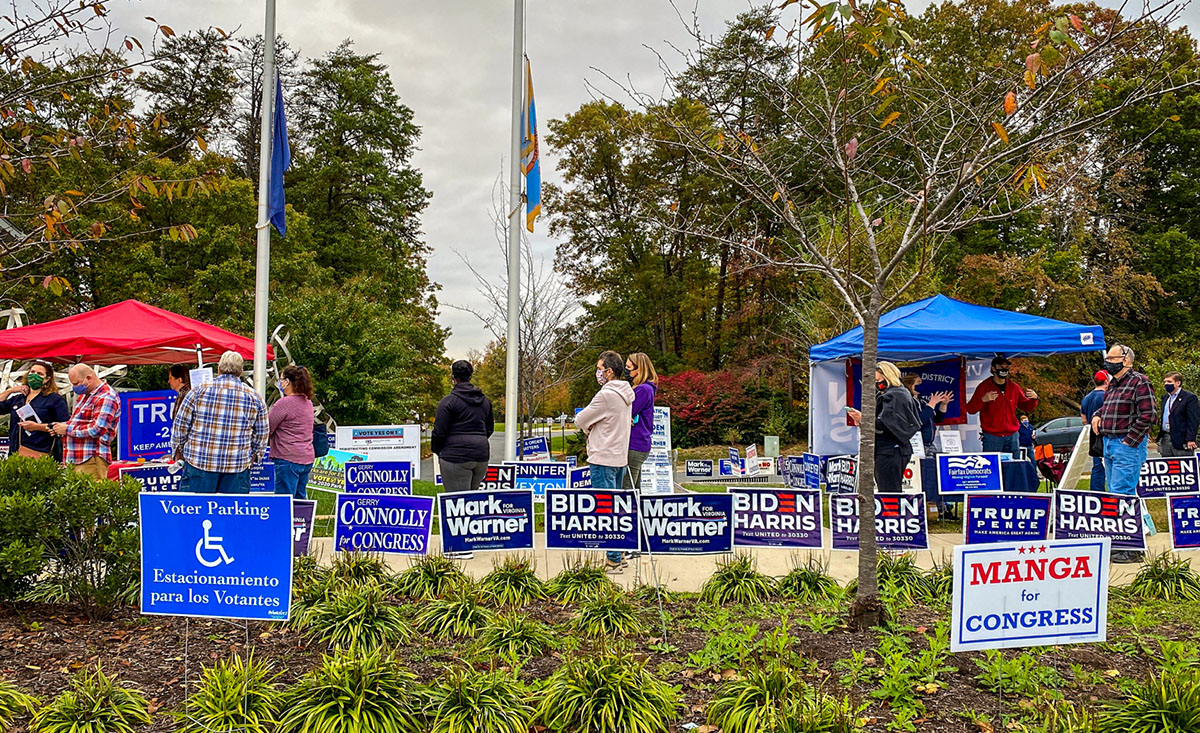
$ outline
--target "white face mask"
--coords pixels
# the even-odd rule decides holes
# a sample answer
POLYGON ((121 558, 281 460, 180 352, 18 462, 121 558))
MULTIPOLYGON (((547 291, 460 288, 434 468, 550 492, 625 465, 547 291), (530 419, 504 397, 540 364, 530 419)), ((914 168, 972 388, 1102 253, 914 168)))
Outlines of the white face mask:
POLYGON ((601 368, 597 368, 595 376, 598 384, 602 386, 609 380, 604 376, 605 370, 601 368))

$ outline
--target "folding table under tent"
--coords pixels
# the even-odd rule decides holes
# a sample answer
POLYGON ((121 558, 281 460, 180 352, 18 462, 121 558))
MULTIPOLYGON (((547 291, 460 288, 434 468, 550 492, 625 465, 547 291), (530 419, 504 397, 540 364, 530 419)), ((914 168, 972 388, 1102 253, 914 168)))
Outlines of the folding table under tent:
MULTIPOLYGON (((878 359, 897 362, 931 362, 962 357, 965 361, 964 389, 955 398, 964 402, 990 373, 990 360, 998 353, 1010 358, 1106 351, 1102 327, 1095 325, 1082 325, 971 304, 938 294, 891 310, 880 318, 878 359)), ((810 377, 809 450, 822 455, 856 454, 858 450, 858 428, 847 424, 843 407, 847 404, 848 376, 862 353, 862 330, 861 325, 809 350, 810 377)), ((965 450, 980 450, 978 415, 971 415, 958 427, 965 450)))
MULTIPOLYGON (((254 344, 253 340, 197 320, 133 300, 127 300, 112 305, 49 322, 0 331, 0 360, 24 360, 41 359, 61 363, 83 362, 92 365, 132 365, 216 362, 227 349, 236 351, 248 360, 253 360, 254 344)), ((272 346, 268 344, 267 359, 274 359, 272 346)))

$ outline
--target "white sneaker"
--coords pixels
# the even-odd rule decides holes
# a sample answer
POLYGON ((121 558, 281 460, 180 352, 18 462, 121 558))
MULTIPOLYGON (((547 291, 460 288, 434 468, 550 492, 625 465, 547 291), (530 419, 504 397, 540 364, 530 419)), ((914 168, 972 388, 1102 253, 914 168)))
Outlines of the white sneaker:
POLYGON ((459 552, 455 553, 444 553, 444 557, 451 559, 460 560, 469 560, 474 558, 473 552, 459 552))

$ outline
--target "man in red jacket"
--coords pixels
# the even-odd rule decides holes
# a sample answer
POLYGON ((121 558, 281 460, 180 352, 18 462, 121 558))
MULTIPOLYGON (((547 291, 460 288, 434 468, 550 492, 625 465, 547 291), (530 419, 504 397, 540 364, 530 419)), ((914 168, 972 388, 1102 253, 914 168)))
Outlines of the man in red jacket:
POLYGON ((1009 378, 1011 365, 1008 359, 998 355, 991 362, 991 377, 979 385, 965 407, 969 414, 980 413, 983 452, 1007 452, 1019 458, 1019 423, 1017 417, 1017 411, 1031 412, 1038 405, 1038 395, 1032 389, 1023 389, 1009 378))

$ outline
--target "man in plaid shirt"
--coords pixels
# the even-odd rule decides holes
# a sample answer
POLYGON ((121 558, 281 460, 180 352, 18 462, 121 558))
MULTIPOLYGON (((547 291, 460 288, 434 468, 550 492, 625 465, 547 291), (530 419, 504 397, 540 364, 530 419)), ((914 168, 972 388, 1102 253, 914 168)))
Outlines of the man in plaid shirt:
MULTIPOLYGON (((1153 389, 1148 378, 1132 369, 1134 353, 1131 348, 1118 344, 1108 350, 1104 367, 1110 376, 1102 404, 1092 418, 1092 430, 1102 436, 1107 487, 1110 492, 1134 495, 1142 466, 1147 459, 1148 432, 1155 422, 1157 412, 1153 389)), ((1143 553, 1125 551, 1113 553, 1114 562, 1140 562, 1143 553)))
POLYGON ((94 370, 86 364, 76 364, 69 369, 68 377, 76 397, 75 408, 68 423, 56 423, 51 427, 54 434, 64 437, 64 460, 77 470, 94 478, 105 479, 111 459, 111 443, 116 436, 121 410, 119 399, 112 387, 98 377, 94 370))
POLYGON ((181 454, 185 464, 185 471, 180 490, 185 492, 245 494, 249 492, 251 464, 261 460, 268 437, 267 407, 261 397, 239 379, 244 370, 244 360, 236 351, 226 351, 218 362, 218 375, 214 381, 189 391, 177 408, 172 431, 172 449, 181 454))

